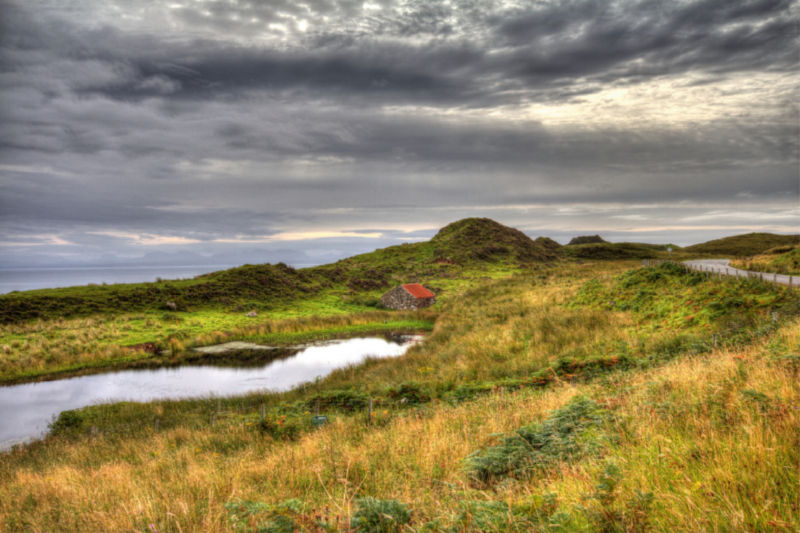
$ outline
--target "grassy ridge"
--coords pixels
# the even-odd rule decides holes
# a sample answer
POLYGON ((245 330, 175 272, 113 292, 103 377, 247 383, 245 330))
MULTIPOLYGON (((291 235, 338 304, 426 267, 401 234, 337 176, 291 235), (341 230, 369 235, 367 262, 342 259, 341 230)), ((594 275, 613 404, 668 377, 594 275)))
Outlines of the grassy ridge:
POLYGON ((682 250, 677 245, 658 245, 642 243, 605 243, 572 244, 564 248, 564 254, 568 257, 584 260, 607 260, 664 259, 668 257, 667 248, 672 247, 676 258, 682 250))
MULTIPOLYGON (((322 520, 336 532, 381 505, 359 499, 374 496, 400 521, 400 504, 414 510, 403 531, 793 531, 800 523, 793 467, 798 462, 797 411, 790 407, 800 401, 796 355, 800 332, 796 317, 773 324, 755 286, 729 284, 756 298, 752 307, 726 306, 724 316, 734 317, 747 308, 746 335, 723 336, 714 350, 702 324, 664 324, 657 303, 664 296, 678 302, 701 289, 710 297, 686 304, 714 314, 712 292, 729 287, 725 282, 694 279, 667 266, 627 271, 632 264, 606 263, 599 267, 576 265, 541 274, 517 275, 456 295, 444 305, 432 335, 402 358, 342 369, 320 383, 279 395, 252 395, 224 400, 224 409, 268 403, 268 424, 260 424, 255 412, 225 415, 213 429, 207 420, 215 399, 98 406, 85 410, 90 423, 100 426, 100 437, 66 433, 5 456, 0 464, 0 524, 8 530, 153 530, 251 531, 274 525, 278 514, 310 527, 322 520), (568 454, 555 444, 541 447, 538 466, 480 476, 469 465, 472 457, 505 457, 515 450, 504 439, 523 428, 534 443, 553 435, 576 436, 568 454), (337 398, 328 411, 330 425, 316 431, 306 427, 309 407, 319 398, 337 398), (344 399, 381 398, 373 426, 367 426, 361 405, 352 413, 344 399), (574 406, 591 401, 592 424, 568 422, 574 406), (103 425, 125 421, 130 429, 123 432, 105 431, 103 425), (608 308, 603 290, 630 308, 608 308), (153 418, 176 421, 153 434, 153 418)), ((789 310, 793 301, 771 303, 789 310)))
POLYGON ((160 311, 194 312, 211 309, 226 313, 237 313, 252 310, 274 312, 297 306, 301 302, 315 302, 320 305, 337 306, 375 307, 386 290, 401 283, 420 282, 433 287, 439 296, 445 298, 448 291, 459 288, 478 277, 493 277, 530 263, 539 263, 558 259, 560 245, 548 239, 532 240, 521 232, 487 219, 466 219, 445 227, 429 242, 399 245, 342 260, 334 264, 296 270, 283 264, 248 265, 198 276, 191 280, 177 280, 168 282, 90 286, 40 290, 0 295, 0 323, 9 324, 40 318, 47 319, 160 311), (448 259, 456 264, 440 261, 448 259))
POLYGON ((766 233, 751 233, 742 235, 723 238, 685 247, 684 251, 695 254, 701 254, 723 256, 730 258, 757 255, 763 253, 772 248, 780 246, 795 245, 800 241, 800 235, 781 235, 766 233))

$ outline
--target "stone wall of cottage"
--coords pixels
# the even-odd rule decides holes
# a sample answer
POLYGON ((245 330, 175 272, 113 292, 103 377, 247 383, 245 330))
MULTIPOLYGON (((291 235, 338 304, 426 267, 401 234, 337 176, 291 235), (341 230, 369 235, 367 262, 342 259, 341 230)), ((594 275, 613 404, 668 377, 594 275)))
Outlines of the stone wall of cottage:
POLYGON ((435 304, 435 297, 425 298, 416 298, 407 291, 402 286, 398 286, 383 295, 381 299, 381 304, 385 307, 401 310, 415 310, 435 304))

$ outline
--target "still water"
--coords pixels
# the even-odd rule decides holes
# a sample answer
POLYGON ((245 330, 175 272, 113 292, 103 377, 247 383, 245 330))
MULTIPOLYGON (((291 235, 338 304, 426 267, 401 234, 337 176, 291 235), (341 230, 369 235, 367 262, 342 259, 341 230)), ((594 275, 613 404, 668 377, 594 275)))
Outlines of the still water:
POLYGON ((362 338, 332 341, 300 349, 294 355, 257 366, 250 364, 243 368, 203 365, 187 365, 170 368, 126 370, 51 381, 0 387, 0 450, 7 449, 14 443, 43 434, 53 417, 62 411, 99 403, 124 400, 145 401, 154 399, 181 398, 214 395, 221 396, 242 394, 250 391, 266 389, 281 391, 329 374, 335 369, 362 362, 365 357, 394 357, 402 355, 419 337, 403 336, 392 340, 381 338, 362 338))

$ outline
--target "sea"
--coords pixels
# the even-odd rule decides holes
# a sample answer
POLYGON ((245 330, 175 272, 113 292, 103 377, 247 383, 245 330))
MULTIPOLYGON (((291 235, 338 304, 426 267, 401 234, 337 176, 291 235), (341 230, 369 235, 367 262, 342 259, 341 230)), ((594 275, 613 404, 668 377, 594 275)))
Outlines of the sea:
POLYGON ((0 269, 0 294, 6 294, 15 291, 25 291, 50 288, 56 288, 87 285, 91 283, 100 285, 104 283, 109 284, 152 282, 159 278, 167 280, 190 279, 198 275, 230 268, 237 265, 205 265, 201 266, 172 266, 73 268, 38 268, 16 269, 0 269))

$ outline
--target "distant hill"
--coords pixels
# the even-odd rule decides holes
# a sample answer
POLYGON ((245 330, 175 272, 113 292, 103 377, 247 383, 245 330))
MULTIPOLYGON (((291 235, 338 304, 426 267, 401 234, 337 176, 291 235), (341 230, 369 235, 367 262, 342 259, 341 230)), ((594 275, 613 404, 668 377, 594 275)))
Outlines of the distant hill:
POLYGON ((674 252, 681 251, 681 248, 675 245, 667 244, 662 245, 645 243, 606 243, 586 244, 579 244, 569 245, 564 248, 564 253, 569 257, 578 259, 595 260, 640 259, 646 259, 665 258, 665 253, 670 246, 674 252))
POLYGON ((567 245, 567 246, 583 244, 596 244, 605 243, 609 242, 602 239, 598 234, 593 236, 581 236, 573 238, 567 245))
POLYGON ((562 257, 560 244, 546 237, 540 237, 535 241, 517 229, 508 227, 487 218, 468 218, 453 223, 441 229, 431 241, 436 259, 448 258, 460 264, 478 261, 492 262, 501 260, 522 263, 553 261, 562 257))
POLYGON ((782 235, 767 233, 752 233, 728 237, 686 247, 683 251, 695 254, 724 255, 732 257, 739 257, 759 255, 773 248, 781 246, 790 246, 800 243, 800 235, 782 235))

